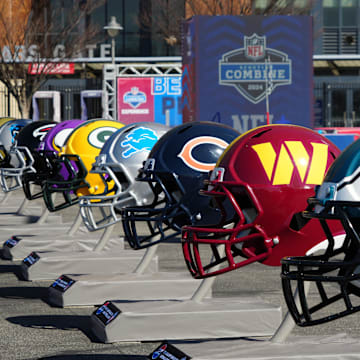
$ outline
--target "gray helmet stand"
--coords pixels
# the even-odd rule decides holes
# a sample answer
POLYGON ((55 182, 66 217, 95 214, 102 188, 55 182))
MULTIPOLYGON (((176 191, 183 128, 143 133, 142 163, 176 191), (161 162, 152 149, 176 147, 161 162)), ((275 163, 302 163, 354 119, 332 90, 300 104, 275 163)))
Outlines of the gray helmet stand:
MULTIPOLYGON (((103 274, 96 274, 93 272, 83 275, 72 274, 67 276, 72 285, 64 290, 64 289, 54 286, 49 286, 49 295, 48 299, 50 303, 61 307, 74 306, 96 305, 104 302, 109 299, 120 299, 124 301, 157 300, 166 300, 170 298, 181 300, 188 299, 198 287, 199 281, 194 279, 186 272, 156 272, 152 271, 152 265, 157 259, 156 253, 159 243, 144 250, 134 251, 132 250, 128 251, 129 255, 134 254, 143 253, 143 257, 139 261, 135 268, 130 268, 122 274, 120 270, 103 274)), ((211 295, 211 288, 208 293, 211 295)))
POLYGON ((122 341, 159 341, 165 339, 207 339, 224 337, 229 338, 247 336, 269 336, 273 334, 280 324, 281 318, 281 307, 265 303, 262 299, 245 297, 228 299, 207 297, 215 280, 214 276, 201 281, 197 280, 198 284, 190 298, 182 300, 174 299, 171 289, 168 289, 168 300, 152 301, 125 302, 121 300, 113 301, 108 305, 99 306, 91 316, 91 330, 100 341, 107 343, 122 341), (110 312, 119 314, 107 322, 107 316, 110 312), (216 326, 209 326, 209 324, 216 324, 216 326))
POLYGON ((44 209, 43 203, 38 201, 31 201, 25 198, 23 190, 19 188, 13 191, 4 193, 4 195, 0 201, 1 207, 0 215, 4 224, 9 225, 25 224, 23 225, 51 223, 52 224, 61 222, 61 217, 57 214, 52 214, 50 215, 46 208, 44 209))
MULTIPOLYGON (((291 315, 287 311, 281 324, 272 337, 256 341, 249 339, 239 339, 228 341, 206 341, 199 343, 187 343, 181 344, 177 343, 176 346, 195 360, 205 359, 214 360, 256 359, 270 360, 281 359, 337 359, 358 358, 360 351, 360 345, 358 339, 349 337, 347 334, 342 333, 334 335, 300 336, 290 336, 291 332, 295 325, 291 315)), ((305 292, 308 293, 310 286, 310 282, 305 282, 305 292)), ((297 296, 296 301, 300 301, 297 296)))
MULTIPOLYGON (((123 248, 123 238, 119 236, 111 237, 111 233, 112 229, 107 229, 99 236, 98 232, 90 234, 86 229, 79 227, 82 223, 80 214, 78 214, 67 232, 64 232, 64 225, 62 230, 45 228, 44 232, 33 235, 31 229, 17 230, 18 236, 21 240, 9 247, 5 242, 3 248, 3 252, 7 253, 8 258, 15 259, 23 259, 20 268, 22 275, 25 280, 55 280, 63 273, 82 273, 97 272, 101 273, 110 269, 121 269, 118 271, 126 271, 130 268, 135 267, 143 254, 139 253, 128 256, 123 248), (55 234, 49 236, 49 231, 55 234), (36 258, 36 263, 32 258, 36 258)), ((151 266, 152 270, 157 270, 157 257, 153 262, 151 266)))

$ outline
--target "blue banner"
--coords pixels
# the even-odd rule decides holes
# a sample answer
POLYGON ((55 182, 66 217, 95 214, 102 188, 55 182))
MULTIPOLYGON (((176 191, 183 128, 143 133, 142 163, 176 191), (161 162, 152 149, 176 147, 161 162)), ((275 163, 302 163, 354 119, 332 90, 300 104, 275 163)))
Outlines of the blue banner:
POLYGON ((182 120, 181 97, 182 93, 181 82, 181 76, 169 77, 163 76, 165 77, 153 77, 153 87, 152 89, 154 97, 154 121, 159 123, 166 124, 167 118, 170 126, 173 126, 182 124, 182 120))
POLYGON ((267 109, 271 123, 289 123, 313 128, 313 79, 312 56, 312 21, 310 16, 196 16, 184 23, 183 34, 183 118, 184 122, 198 120, 210 120, 227 124, 243 132, 267 123, 267 109))

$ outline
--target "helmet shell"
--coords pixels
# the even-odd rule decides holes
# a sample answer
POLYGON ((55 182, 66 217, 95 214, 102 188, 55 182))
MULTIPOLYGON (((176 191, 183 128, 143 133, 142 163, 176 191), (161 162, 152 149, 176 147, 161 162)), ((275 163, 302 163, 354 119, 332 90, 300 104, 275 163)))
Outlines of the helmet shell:
POLYGON ((26 125, 19 133, 17 137, 17 146, 25 146, 31 151, 37 150, 41 141, 43 140, 49 131, 57 125, 57 123, 52 121, 33 121, 26 125))
POLYGON ((92 186, 80 188, 77 192, 77 196, 87 195, 97 193, 102 193, 104 190, 104 186, 98 174, 89 173, 95 160, 96 156, 98 156, 107 139, 116 131, 125 125, 117 121, 105 120, 98 120, 90 120, 83 123, 78 126, 69 134, 61 151, 60 154, 69 155, 78 155, 87 171, 85 179, 92 186))
POLYGON ((2 153, 1 158, 6 160, 5 161, 1 161, 0 166, 5 168, 8 167, 18 167, 19 163, 18 159, 9 155, 10 149, 15 143, 15 141, 18 136, 20 132, 24 127, 33 121, 29 119, 17 119, 15 120, 6 121, 0 128, 0 144, 1 148, 0 152, 2 153))
POLYGON ((65 120, 55 126, 48 132, 39 145, 40 150, 50 151, 54 151, 58 153, 64 145, 66 140, 68 136, 73 130, 75 128, 80 125, 85 121, 81 120, 65 120))
POLYGON ((281 243, 273 248, 272 253, 263 263, 270 265, 280 265, 280 260, 284 255, 297 254, 303 254, 311 247, 311 243, 318 241, 324 235, 318 222, 310 221, 298 232, 293 227, 294 215, 305 210, 308 206, 307 199, 315 194, 315 186, 322 183, 326 173, 336 157, 340 155, 340 150, 329 140, 311 129, 294 125, 268 125, 251 130, 235 140, 219 160, 217 167, 225 169, 223 177, 224 182, 228 181, 238 183, 248 188, 255 198, 258 215, 255 222, 264 230, 269 239, 278 238, 281 243))

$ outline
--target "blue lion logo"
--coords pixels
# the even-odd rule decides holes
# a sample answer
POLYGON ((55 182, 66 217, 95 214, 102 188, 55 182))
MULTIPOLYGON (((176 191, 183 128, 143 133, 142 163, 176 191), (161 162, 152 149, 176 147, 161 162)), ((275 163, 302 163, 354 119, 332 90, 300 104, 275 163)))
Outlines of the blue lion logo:
POLYGON ((121 144, 122 147, 128 147, 123 151, 122 156, 125 158, 129 158, 134 154, 143 151, 150 151, 158 139, 156 132, 148 128, 140 127, 135 129, 126 135, 126 140, 122 141, 121 144))

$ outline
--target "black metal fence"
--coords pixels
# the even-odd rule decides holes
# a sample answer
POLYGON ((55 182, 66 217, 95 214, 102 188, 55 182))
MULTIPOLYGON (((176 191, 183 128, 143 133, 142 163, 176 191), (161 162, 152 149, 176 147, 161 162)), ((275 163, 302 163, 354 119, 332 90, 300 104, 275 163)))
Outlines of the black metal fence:
POLYGON ((360 127, 360 82, 355 81, 351 82, 320 81, 316 81, 314 85, 314 121, 315 127, 360 127))
MULTIPOLYGON (((101 79, 86 79, 88 80, 54 81, 48 81, 40 90, 55 91, 60 92, 61 100, 61 120, 80 119, 82 115, 81 98, 81 92, 85 90, 94 90, 101 89, 102 83, 101 79)), ((102 114, 101 98, 93 98, 91 99, 85 99, 84 101, 87 108, 87 118, 100 118, 102 114)), ((40 120, 47 119, 52 119, 53 111, 51 100, 47 99, 39 100, 39 110, 40 120)))
MULTIPOLYGON (((52 80, 48 81, 40 90, 60 91, 61 101, 61 120, 76 119, 80 119, 82 115, 81 100, 81 91, 86 90, 101 89, 102 83, 101 79, 91 79, 81 80, 76 80, 66 81, 52 80)), ((18 108, 17 103, 6 87, 0 83, 0 117, 8 117, 21 118, 21 114, 18 108)), ((52 119, 54 111, 52 100, 44 98, 45 99, 38 99, 37 102, 39 112, 40 120, 52 119)), ((101 98, 84 99, 87 110, 88 118, 98 118, 102 116, 101 98)), ((32 108, 30 111, 30 117, 32 117, 32 108)))

